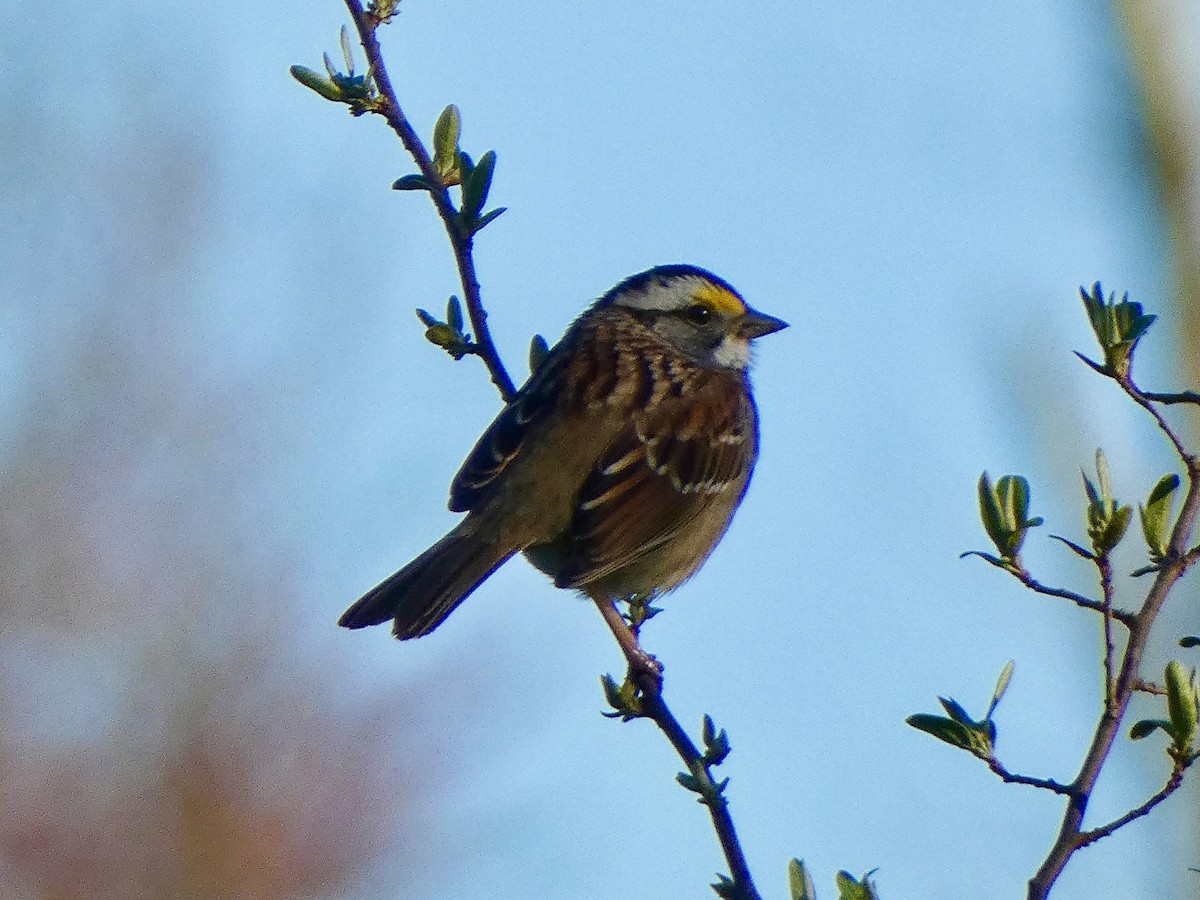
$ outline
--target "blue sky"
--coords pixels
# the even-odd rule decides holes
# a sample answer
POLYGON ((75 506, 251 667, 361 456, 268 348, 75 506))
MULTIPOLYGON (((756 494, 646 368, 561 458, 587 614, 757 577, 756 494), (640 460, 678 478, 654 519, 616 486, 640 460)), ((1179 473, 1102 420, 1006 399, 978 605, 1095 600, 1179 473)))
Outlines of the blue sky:
MULTIPOLYGON (((714 270, 792 328, 762 341, 754 377, 762 418, 762 461, 733 529, 700 575, 668 599, 644 640, 667 666, 667 699, 689 727, 709 712, 732 736, 730 800, 761 890, 784 897, 786 860, 803 856, 830 897, 834 871, 876 869, 885 899, 1019 896, 1060 823, 1058 799, 998 783, 981 764, 903 725, 947 694, 982 713, 999 669, 1014 658, 1016 674, 998 716, 1000 756, 1012 770, 1069 780, 1090 734, 1098 698, 1098 626, 1080 611, 1028 594, 961 550, 986 548, 973 497, 979 471, 1026 473, 1049 531, 1079 538, 1084 527, 1077 471, 1104 445, 1122 497, 1141 498, 1171 463, 1151 429, 1070 354, 1092 348, 1076 289, 1098 279, 1162 314, 1145 350, 1146 376, 1170 371, 1175 320, 1163 222, 1118 22, 1093 3, 1027 0, 1005 5, 866 3, 528 3, 521 6, 405 0, 383 44, 404 108, 426 136, 446 102, 461 107, 465 150, 500 154, 491 201, 510 210, 480 236, 476 258, 497 344, 519 381, 531 333, 555 339, 586 304, 623 277, 659 262, 692 262, 714 270)), ((337 897, 450 898, 700 897, 722 862, 702 809, 672 781, 679 764, 650 725, 603 720, 598 677, 622 662, 592 607, 554 589, 522 560, 505 566, 430 639, 398 645, 382 629, 351 634, 332 628, 344 606, 453 526, 445 491, 462 457, 498 407, 493 389, 474 360, 455 364, 422 341, 413 307, 438 308, 457 287, 450 253, 428 202, 387 188, 412 167, 382 120, 354 119, 290 81, 286 67, 337 55, 338 3, 194 9, 126 2, 70 22, 62 35, 14 21, 3 55, 24 68, 50 57, 49 90, 23 109, 10 94, 7 115, 27 124, 19 159, 44 165, 43 187, 6 207, 23 261, 41 260, 62 301, 39 310, 10 305, 2 407, 21 408, 58 338, 87 316, 88 277, 38 229, 72 247, 69 210, 116 173, 136 182, 141 147, 171 148, 157 203, 200 235, 192 246, 147 249, 177 260, 182 291, 146 330, 231 403, 248 402, 256 417, 242 464, 257 472, 239 514, 299 587, 300 668, 335 669, 345 695, 402 694, 415 683, 462 766, 449 781, 423 872, 396 871, 385 853, 337 897), (466 664, 492 689, 478 702, 447 703, 421 673, 466 664)), ((1055 898, 1194 896, 1194 784, 1153 815, 1074 859, 1055 898)), ((1120 814, 1157 789, 1165 762, 1151 742, 1118 748, 1091 812, 1093 824, 1120 814)), ((1027 553, 1042 580, 1087 589, 1089 573, 1040 534, 1027 553)), ((32 285, 14 276, 4 293, 28 297, 32 285)))

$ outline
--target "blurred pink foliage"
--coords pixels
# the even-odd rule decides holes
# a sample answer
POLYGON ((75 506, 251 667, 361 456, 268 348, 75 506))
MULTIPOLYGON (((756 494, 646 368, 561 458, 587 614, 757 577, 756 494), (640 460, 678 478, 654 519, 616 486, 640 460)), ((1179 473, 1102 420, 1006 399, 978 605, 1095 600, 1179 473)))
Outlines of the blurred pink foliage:
POLYGON ((195 251, 216 216, 201 188, 207 179, 203 134, 134 133, 102 151, 60 148, 63 171, 44 177, 55 135, 27 127, 13 142, 28 159, 3 211, 28 249, 5 279, 22 297, 24 354, 17 420, 5 423, 0 473, 0 898, 283 898, 393 890, 398 871, 426 875, 421 849, 432 830, 440 778, 455 761, 419 710, 423 689, 355 691, 344 658, 323 650, 333 643, 335 614, 352 598, 322 598, 319 611, 301 589, 297 551, 270 528, 280 496, 267 486, 284 450, 274 444, 269 397, 289 384, 231 376, 220 368, 220 349, 201 346, 182 324, 197 277, 195 251), (297 622, 327 618, 328 644, 297 622), (380 854, 392 866, 380 875, 380 854))

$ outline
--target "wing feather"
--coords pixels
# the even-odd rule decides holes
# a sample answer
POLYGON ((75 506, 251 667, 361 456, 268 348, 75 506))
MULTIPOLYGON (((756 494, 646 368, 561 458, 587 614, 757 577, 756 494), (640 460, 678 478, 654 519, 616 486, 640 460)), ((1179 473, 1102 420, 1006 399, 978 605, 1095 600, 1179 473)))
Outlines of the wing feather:
POLYGON ((722 493, 744 490, 754 461, 756 418, 751 401, 737 383, 727 379, 714 379, 700 387, 699 393, 664 399, 653 414, 635 414, 631 423, 601 456, 580 491, 571 530, 568 560, 555 582, 561 587, 578 587, 602 578, 638 559, 681 532, 722 493))

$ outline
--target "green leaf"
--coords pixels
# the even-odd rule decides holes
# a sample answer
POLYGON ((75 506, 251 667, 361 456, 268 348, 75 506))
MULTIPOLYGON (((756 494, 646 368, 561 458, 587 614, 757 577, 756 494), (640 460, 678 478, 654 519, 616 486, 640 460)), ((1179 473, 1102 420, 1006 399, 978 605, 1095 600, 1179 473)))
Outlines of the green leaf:
POLYGON ((444 108, 435 125, 433 136, 433 145, 435 161, 456 162, 461 130, 461 118, 459 110, 455 104, 449 104, 444 108))
POLYGON ((1010 660, 1005 664, 997 681, 985 720, 990 721, 994 712, 1007 689, 1014 670, 1014 661, 1010 660))
POLYGON ((427 328, 425 334, 426 340, 435 345, 448 350, 455 346, 460 336, 446 324, 442 323, 438 323, 427 328))
POLYGON ((1128 506, 1119 506, 1112 513, 1098 539, 1096 549, 1098 555, 1105 555, 1111 552, 1123 538, 1131 521, 1133 509, 1128 506))
POLYGON ((1082 547, 1078 544, 1060 535, 1052 534, 1048 536, 1065 544, 1074 552, 1081 557, 1090 561, 1096 560, 1095 554, 1082 547))
POLYGON ((911 715, 905 720, 908 725, 931 735, 947 743, 962 749, 970 749, 972 741, 968 728, 961 723, 955 720, 931 714, 920 713, 911 715))
POLYGON ((717 731, 711 717, 706 714, 703 721, 702 732, 703 742, 706 748, 703 758, 705 764, 711 766, 720 765, 729 755, 731 748, 726 730, 723 728, 717 731))
POLYGON ((529 351, 529 366, 531 375, 537 372, 541 365, 549 354, 548 344, 543 336, 539 334, 535 334, 531 340, 529 351))
POLYGON ((1185 636, 1179 640, 1179 646, 1183 648, 1194 648, 1200 646, 1200 636, 1185 636))
POLYGON ((448 300, 447 305, 447 324, 457 332, 462 333, 464 321, 461 304, 459 300, 456 296, 452 295, 448 300))
POLYGON ((426 178, 420 174, 409 174, 402 177, 393 182, 392 189, 402 191, 423 190, 428 191, 432 188, 426 178))
POLYGON ((1010 560, 1005 560, 988 553, 981 551, 966 551, 960 554, 960 559, 972 556, 975 556, 983 559, 992 565, 1010 572, 1015 570, 1014 563, 1010 560))
POLYGON ((462 180, 465 182, 475 168, 475 164, 469 154, 460 150, 457 155, 458 166, 462 174, 462 180))
POLYGON ((939 701, 943 707, 953 720, 968 725, 973 725, 974 721, 960 704, 951 698, 939 697, 939 701))
POLYGON ((289 72, 298 82, 312 90, 327 100, 336 101, 341 101, 343 98, 341 90, 327 78, 314 71, 303 66, 295 65, 290 67, 289 72))
POLYGON ((1008 536, 1004 526, 999 505, 987 472, 981 474, 978 484, 978 497, 981 519, 986 532, 1001 555, 1006 557, 1007 553, 1006 547, 1008 536))
POLYGON ((1090 480, 1086 472, 1081 469, 1081 473, 1089 503, 1089 509, 1096 508, 1102 510, 1103 506, 1102 496, 1090 480))
POLYGON ((996 491, 1004 522, 1007 528, 1014 531, 1022 527, 1026 521, 1029 504, 1029 488, 1027 479, 1020 476, 1004 476, 997 482, 996 491))
POLYGON ((1168 551, 1167 542, 1173 505, 1174 493, 1180 485, 1180 477, 1175 474, 1169 474, 1162 477, 1151 491, 1145 506, 1139 505, 1139 511, 1144 537, 1152 559, 1156 561, 1164 559, 1168 551))
POLYGON ((794 858, 788 863, 788 875, 790 895, 791 900, 816 900, 816 892, 811 876, 802 860, 794 858))
POLYGON ((474 223, 473 232, 476 233, 481 230, 507 210, 507 207, 497 207, 486 213, 474 223))
POLYGON ((1134 349, 1138 341, 1144 336, 1156 317, 1145 313, 1141 304, 1129 301, 1127 292, 1119 303, 1115 301, 1115 293, 1105 300, 1101 284, 1096 281, 1090 293, 1081 287, 1080 291, 1089 320, 1097 340, 1104 352, 1107 373, 1121 378, 1129 373, 1134 349))
POLYGON ((340 43, 348 75, 354 75, 354 63, 348 27, 343 24, 340 31, 340 43))
POLYGON ((878 895, 875 886, 870 880, 871 872, 864 875, 861 880, 856 879, 845 871, 840 871, 835 878, 839 892, 839 900, 878 900, 878 895))
POLYGON ((425 310, 419 308, 415 310, 417 316, 422 323, 428 328, 443 324, 429 313, 425 310))
POLYGON ((1141 740, 1160 729, 1171 736, 1171 723, 1163 720, 1140 720, 1131 727, 1130 736, 1131 740, 1141 740))
POLYGON ((717 875, 718 881, 710 885, 716 894, 723 900, 737 900, 743 894, 736 884, 726 875, 719 873, 717 875))
POLYGON ((1010 475, 1001 477, 993 487, 985 471, 979 480, 978 491, 981 518, 987 532, 1003 559, 1011 562, 1015 561, 1028 529, 1042 524, 1042 518, 1028 519, 1030 493, 1028 481, 1024 477, 1010 475))
POLYGON ((1098 477, 1101 498, 1107 511, 1111 511, 1113 494, 1111 487, 1111 481, 1110 472, 1106 457, 1101 448, 1097 448, 1095 455, 1095 460, 1098 477))
POLYGON ((461 119, 458 108, 451 103, 443 111, 435 124, 433 142, 433 164, 444 187, 460 183, 463 177, 460 161, 462 156, 459 145, 461 126, 461 119))
POLYGON ((1190 671, 1179 661, 1173 660, 1166 666, 1165 675, 1168 713, 1172 728, 1172 734, 1176 748, 1184 753, 1189 749, 1196 732, 1198 719, 1200 715, 1194 673, 1190 671))
POLYGON ((644 716, 642 699, 636 685, 630 678, 626 678, 619 686, 611 675, 605 674, 601 679, 602 685, 607 701, 614 711, 601 713, 607 718, 618 718, 626 722, 644 716))
POLYGON ((470 171, 469 175, 464 174, 462 190, 462 207, 461 214, 465 222, 472 223, 472 231, 476 231, 479 227, 476 222, 485 205, 490 188, 496 161, 496 153, 490 149, 481 157, 479 161, 470 171))
POLYGON ((1096 467, 1098 479, 1095 485, 1083 472, 1083 481, 1088 500, 1086 514, 1088 535, 1097 556, 1104 557, 1110 554, 1124 536, 1132 517, 1132 507, 1121 506, 1114 498, 1108 462, 1101 448, 1096 450, 1096 467))

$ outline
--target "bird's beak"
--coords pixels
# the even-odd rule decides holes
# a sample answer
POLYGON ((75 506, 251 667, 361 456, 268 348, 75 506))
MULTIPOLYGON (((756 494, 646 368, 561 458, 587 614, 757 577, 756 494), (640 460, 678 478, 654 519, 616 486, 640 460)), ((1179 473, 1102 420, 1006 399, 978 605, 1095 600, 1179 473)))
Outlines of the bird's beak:
POLYGON ((757 311, 748 307, 746 313, 742 315, 738 327, 739 332, 749 339, 753 340, 779 331, 789 326, 787 323, 780 319, 757 311))

